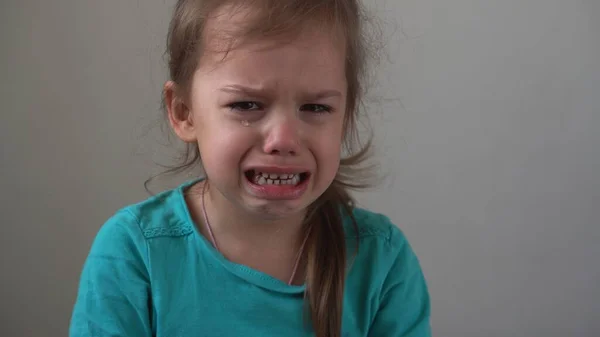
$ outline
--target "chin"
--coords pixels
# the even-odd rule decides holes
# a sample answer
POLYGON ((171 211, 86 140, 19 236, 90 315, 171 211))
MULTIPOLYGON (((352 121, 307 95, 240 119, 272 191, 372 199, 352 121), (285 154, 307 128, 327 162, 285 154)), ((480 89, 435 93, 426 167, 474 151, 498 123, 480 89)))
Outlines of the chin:
POLYGON ((259 217, 263 218, 268 221, 284 220, 285 219, 301 216, 303 217, 306 209, 305 205, 296 205, 298 206, 276 204, 272 203, 265 203, 261 205, 252 206, 252 212, 256 214, 259 217))

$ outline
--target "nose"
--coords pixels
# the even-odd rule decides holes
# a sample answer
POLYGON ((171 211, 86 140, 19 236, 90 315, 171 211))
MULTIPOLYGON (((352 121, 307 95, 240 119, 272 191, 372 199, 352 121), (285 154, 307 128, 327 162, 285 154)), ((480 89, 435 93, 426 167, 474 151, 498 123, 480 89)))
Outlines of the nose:
POLYGON ((300 127, 297 122, 295 117, 289 116, 285 116, 273 121, 269 128, 268 128, 263 147, 263 151, 268 154, 286 156, 293 156, 297 155, 300 147, 300 127))

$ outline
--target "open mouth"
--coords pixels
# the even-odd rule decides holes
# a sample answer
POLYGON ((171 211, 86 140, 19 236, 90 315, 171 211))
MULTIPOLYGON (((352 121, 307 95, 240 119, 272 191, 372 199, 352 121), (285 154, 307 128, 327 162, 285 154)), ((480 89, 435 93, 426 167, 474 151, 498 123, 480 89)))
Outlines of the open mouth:
POLYGON ((286 173, 280 174, 261 172, 254 170, 249 170, 245 172, 246 178, 252 183, 261 186, 277 185, 292 186, 296 186, 301 184, 307 180, 310 176, 310 172, 296 173, 286 173))

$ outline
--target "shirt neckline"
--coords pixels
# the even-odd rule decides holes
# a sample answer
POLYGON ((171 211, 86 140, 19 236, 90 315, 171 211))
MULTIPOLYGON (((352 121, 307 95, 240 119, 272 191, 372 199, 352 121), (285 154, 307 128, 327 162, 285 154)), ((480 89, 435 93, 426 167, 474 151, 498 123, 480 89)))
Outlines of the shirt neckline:
POLYGON ((306 284, 298 285, 290 285, 265 273, 242 264, 235 263, 229 260, 212 245, 205 236, 201 234, 196 223, 193 220, 185 198, 185 193, 187 189, 204 180, 204 178, 198 178, 186 182, 180 185, 176 190, 180 204, 184 212, 184 220, 188 225, 192 227, 194 235, 198 240, 202 251, 207 253, 211 257, 216 260, 226 269, 233 274, 253 284, 272 291, 289 294, 298 294, 303 293, 306 289, 306 284))

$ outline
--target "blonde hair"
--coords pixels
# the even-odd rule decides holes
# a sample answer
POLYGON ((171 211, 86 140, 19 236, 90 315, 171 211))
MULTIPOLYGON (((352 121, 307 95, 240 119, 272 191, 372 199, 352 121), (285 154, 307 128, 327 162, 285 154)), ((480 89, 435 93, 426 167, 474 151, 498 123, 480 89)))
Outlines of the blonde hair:
MULTIPOLYGON (((370 138, 365 144, 361 144, 357 127, 360 107, 364 93, 363 83, 366 79, 366 66, 367 52, 364 26, 364 12, 357 0, 177 0, 168 34, 167 51, 170 78, 181 90, 179 94, 188 96, 191 82, 202 55, 206 35, 205 28, 208 20, 221 6, 228 5, 252 10, 252 16, 247 16, 246 21, 233 32, 219 34, 218 38, 229 42, 228 47, 233 49, 235 42, 251 38, 282 37, 297 34, 308 24, 322 24, 342 33, 346 48, 346 61, 345 70, 348 86, 344 130, 343 149, 348 156, 340 160, 340 167, 334 180, 324 194, 309 207, 306 219, 306 226, 312 226, 307 244, 306 285, 305 297, 309 316, 317 337, 339 337, 341 333, 344 286, 347 258, 342 212, 346 212, 357 228, 356 222, 352 216, 354 202, 348 190, 369 186, 364 178, 369 177, 368 167, 363 165, 368 157, 371 146, 370 138)), ((197 144, 187 144, 180 164, 172 168, 170 172, 180 172, 201 163, 201 157, 197 144)))

